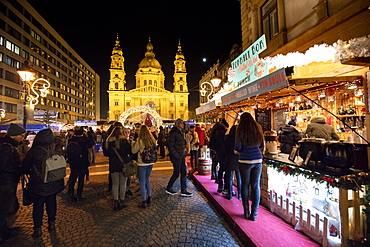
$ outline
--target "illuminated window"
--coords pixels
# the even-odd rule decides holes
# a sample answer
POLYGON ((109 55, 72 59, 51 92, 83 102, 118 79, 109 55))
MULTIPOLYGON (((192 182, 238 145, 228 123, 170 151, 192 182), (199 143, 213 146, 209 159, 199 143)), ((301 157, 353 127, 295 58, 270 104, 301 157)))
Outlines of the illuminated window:
POLYGON ((119 105, 119 101, 118 100, 114 102, 114 105, 117 106, 119 105))
POLYGON ((278 19, 277 4, 276 0, 268 0, 261 8, 262 33, 263 32, 266 36, 266 40, 268 41, 274 38, 278 33, 278 19))

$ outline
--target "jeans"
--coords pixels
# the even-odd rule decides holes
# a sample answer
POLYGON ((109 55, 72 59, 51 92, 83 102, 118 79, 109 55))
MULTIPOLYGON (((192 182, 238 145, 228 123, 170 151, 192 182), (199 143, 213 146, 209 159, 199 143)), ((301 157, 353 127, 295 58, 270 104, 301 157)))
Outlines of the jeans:
POLYGON ((190 153, 190 161, 192 169, 193 170, 197 170, 198 168, 198 150, 191 150, 190 153))
POLYGON ((238 192, 241 192, 242 181, 240 172, 239 170, 235 170, 227 169, 225 173, 225 186, 229 191, 229 193, 232 193, 233 188, 232 184, 234 175, 234 170, 235 172, 237 184, 237 188, 238 192))
POLYGON ((70 175, 68 192, 70 196, 72 195, 73 197, 74 193, 74 187, 78 177, 78 180, 77 197, 81 197, 84 185, 84 178, 86 174, 88 168, 86 167, 81 167, 83 168, 77 167, 79 168, 71 167, 71 171, 70 175))
POLYGON ((90 164, 95 163, 95 154, 94 145, 92 148, 88 148, 88 156, 89 162, 90 164))
POLYGON ((151 184, 149 179, 153 166, 154 165, 148 165, 146 166, 138 166, 138 172, 140 187, 140 191, 142 199, 142 201, 146 201, 147 199, 147 194, 150 198, 152 195, 152 189, 151 184))
POLYGON ((38 197, 34 198, 33 211, 33 215, 34 227, 39 229, 42 225, 42 221, 44 210, 44 204, 46 204, 46 209, 48 217, 48 222, 54 222, 56 218, 56 211, 57 209, 56 204, 56 193, 45 197, 38 197))
POLYGON ((242 182, 242 198, 244 209, 248 209, 249 211, 249 204, 248 200, 249 194, 249 185, 251 188, 252 211, 252 214, 257 213, 259 204, 260 202, 260 179, 262 171, 262 163, 248 164, 243 163, 239 163, 239 169, 241 174, 242 182))
POLYGON ((126 188, 127 182, 127 177, 124 177, 123 172, 113 172, 111 173, 112 181, 112 189, 113 199, 116 200, 120 199, 123 200, 125 199, 126 188))
POLYGON ((168 190, 172 189, 174 183, 177 179, 180 173, 181 173, 180 183, 181 185, 181 192, 186 191, 186 186, 187 188, 186 181, 187 167, 185 163, 185 159, 184 157, 180 158, 175 158, 171 156, 170 155, 170 159, 173 165, 174 170, 173 173, 173 174, 170 179, 167 186, 167 190, 168 190))

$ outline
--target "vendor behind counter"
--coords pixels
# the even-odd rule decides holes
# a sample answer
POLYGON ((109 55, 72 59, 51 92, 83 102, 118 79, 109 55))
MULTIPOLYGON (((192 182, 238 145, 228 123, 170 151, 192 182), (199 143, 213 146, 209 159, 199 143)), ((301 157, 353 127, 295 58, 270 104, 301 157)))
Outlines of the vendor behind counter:
POLYGON ((337 141, 340 139, 338 135, 335 132, 334 128, 326 123, 325 118, 323 117, 316 117, 312 119, 311 123, 307 125, 307 128, 304 134, 304 137, 309 137, 322 138, 326 140, 327 141, 337 141))

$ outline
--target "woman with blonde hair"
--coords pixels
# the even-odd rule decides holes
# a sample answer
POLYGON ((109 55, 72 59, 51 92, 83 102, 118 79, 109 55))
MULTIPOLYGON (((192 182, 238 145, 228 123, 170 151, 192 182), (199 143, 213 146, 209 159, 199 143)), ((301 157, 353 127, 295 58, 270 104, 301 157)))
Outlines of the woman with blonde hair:
POLYGON ((109 171, 111 175, 112 181, 112 192, 114 200, 114 211, 120 210, 127 206, 124 201, 125 197, 126 190, 126 186, 128 177, 125 177, 122 171, 123 165, 121 160, 125 163, 131 162, 131 147, 128 141, 124 136, 122 132, 122 127, 116 126, 106 140, 104 148, 106 149, 106 153, 109 158, 109 171))
POLYGON ((152 188, 149 179, 155 161, 153 162, 145 163, 142 158, 142 154, 144 150, 150 148, 156 150, 156 141, 146 125, 141 125, 140 128, 137 141, 132 143, 132 153, 138 153, 138 172, 140 187, 140 191, 142 199, 142 203, 139 205, 143 208, 145 208, 152 203, 152 188))
POLYGON ((260 178, 262 170, 262 151, 264 147, 264 139, 261 126, 254 120, 250 113, 245 112, 241 115, 239 124, 237 128, 235 143, 235 149, 239 154, 239 168, 242 180, 242 199, 244 210, 244 218, 255 221, 258 215, 258 210, 260 199, 260 178), (252 207, 250 213, 248 200, 249 194, 249 185, 251 188, 251 193, 252 207))

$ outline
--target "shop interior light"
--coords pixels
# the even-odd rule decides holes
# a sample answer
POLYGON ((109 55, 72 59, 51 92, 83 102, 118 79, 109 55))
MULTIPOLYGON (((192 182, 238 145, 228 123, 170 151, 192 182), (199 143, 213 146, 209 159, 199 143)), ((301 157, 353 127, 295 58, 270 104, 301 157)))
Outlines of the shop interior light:
POLYGON ((275 105, 275 107, 280 107, 280 104, 277 102, 275 105))
POLYGON ((295 97, 295 101, 300 102, 301 100, 301 96, 299 95, 295 97))
POLYGON ((294 103, 289 103, 289 107, 294 107, 294 103))
POLYGON ((363 90, 362 89, 359 89, 355 90, 355 96, 358 96, 356 97, 361 96, 363 95, 363 90))
POLYGON ((318 97, 321 98, 326 97, 325 91, 319 91, 319 93, 318 97))
POLYGON ((357 88, 356 81, 351 81, 353 82, 348 82, 347 84, 347 88, 350 89, 356 89, 357 88))
POLYGON ((278 101, 279 104, 283 104, 284 103, 282 98, 281 97, 278 101))
POLYGON ((328 101, 331 102, 335 100, 335 97, 333 96, 328 96, 328 101))

